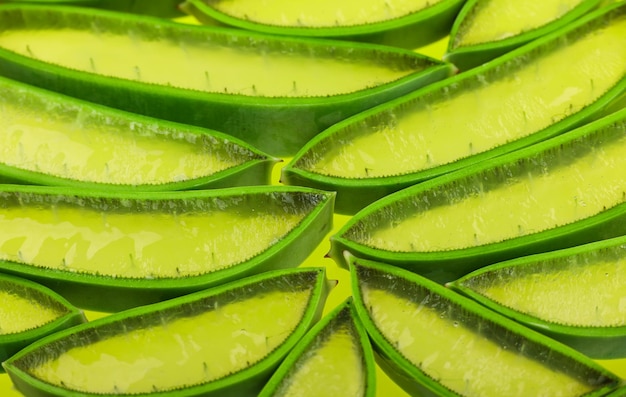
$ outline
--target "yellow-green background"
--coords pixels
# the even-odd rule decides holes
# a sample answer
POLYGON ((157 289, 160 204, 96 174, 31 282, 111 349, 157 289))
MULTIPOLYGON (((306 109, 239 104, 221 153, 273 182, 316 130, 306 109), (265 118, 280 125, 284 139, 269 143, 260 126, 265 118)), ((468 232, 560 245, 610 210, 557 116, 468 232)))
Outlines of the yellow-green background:
MULTIPOLYGON (((339 280, 338 284, 330 294, 326 304, 326 313, 350 295, 349 275, 347 269, 339 268, 332 260, 324 257, 330 248, 329 240, 326 238, 301 266, 326 266, 328 279, 339 280)), ((408 395, 387 378, 380 369, 377 373, 377 396, 386 397, 401 397, 408 395)), ((441 58, 447 45, 447 39, 443 39, 426 47, 415 50, 421 53, 437 58, 441 58)), ((0 397, 18 397, 23 396, 13 388, 8 375, 1 373, 0 378, 0 397)), ((601 361, 600 363, 620 376, 626 379, 626 359, 619 360, 601 361)), ((347 220, 348 216, 334 215, 334 229, 327 237, 336 232, 347 220)), ((280 173, 280 164, 275 169, 273 175, 273 184, 278 184, 280 173)), ((87 318, 91 320, 106 315, 102 313, 86 312, 87 318)), ((190 17, 182 18, 182 22, 195 22, 190 17)))

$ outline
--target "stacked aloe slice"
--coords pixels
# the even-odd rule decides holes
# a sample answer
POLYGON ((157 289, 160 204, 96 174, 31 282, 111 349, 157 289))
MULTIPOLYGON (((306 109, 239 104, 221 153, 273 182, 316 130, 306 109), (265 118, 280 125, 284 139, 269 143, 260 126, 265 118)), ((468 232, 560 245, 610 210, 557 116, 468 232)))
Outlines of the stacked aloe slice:
POLYGON ((510 0, 363 1, 207 0, 166 1, 0 0, 0 362, 0 395, 20 393, 28 397, 147 396, 446 396, 622 396, 626 377, 626 155, 626 1, 579 0, 522 2, 510 0))

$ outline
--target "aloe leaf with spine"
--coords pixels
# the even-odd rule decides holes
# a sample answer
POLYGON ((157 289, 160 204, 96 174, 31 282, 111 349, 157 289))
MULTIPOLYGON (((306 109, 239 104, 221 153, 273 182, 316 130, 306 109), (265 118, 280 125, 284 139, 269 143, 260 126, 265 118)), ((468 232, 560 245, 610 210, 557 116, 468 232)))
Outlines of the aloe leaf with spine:
POLYGON ((343 264, 342 252, 347 249, 356 255, 398 265, 442 282, 449 282, 486 265, 520 256, 563 248, 625 234, 626 200, 626 178, 623 171, 626 159, 623 154, 626 149, 626 108, 609 116, 541 143, 424 182, 388 196, 372 204, 353 217, 332 237, 331 257, 343 264))
POLYGON ((464 5, 456 19, 451 31, 448 46, 444 59, 455 64, 460 70, 466 70, 491 60, 544 35, 568 24, 599 6, 602 0, 553 0, 520 2, 513 0, 469 0, 464 5))
POLYGON ((200 128, 137 115, 79 100, 0 77, 0 108, 3 116, 0 120, 0 181, 18 183, 79 187, 102 190, 175 190, 269 184, 272 166, 279 161, 228 135, 200 128))
POLYGON ((268 272, 181 297, 117 313, 43 338, 24 349, 3 364, 17 389, 27 396, 111 396, 115 395, 194 396, 235 396, 256 395, 282 359, 320 316, 327 290, 327 282, 323 268, 297 268, 268 272))
POLYGON ((309 331, 289 354, 261 391, 258 397, 286 397, 290 396, 311 397, 326 395, 352 397, 375 397, 376 388, 374 355, 366 332, 358 318, 351 298, 347 298, 344 302, 331 311, 309 331))
POLYGON ((268 186, 173 192, 104 192, 68 188, 5 185, 0 190, 0 269, 41 283, 60 293, 77 306, 100 311, 115 311, 177 296, 271 269, 297 266, 312 252, 331 229, 334 194, 310 189, 268 186))
POLYGON ((357 312, 370 336, 379 358, 378 362, 389 375, 410 394, 422 396, 495 396, 521 397, 544 395, 577 396, 603 396, 621 383, 619 378, 581 353, 494 312, 471 300, 421 276, 393 266, 357 258, 347 252, 346 259, 351 266, 352 290, 357 312))
POLYGON ((508 153, 560 134, 596 118, 626 91, 626 5, 622 2, 602 9, 479 68, 462 73, 339 122, 311 140, 283 169, 283 183, 312 186, 338 192, 336 207, 338 212, 352 214, 381 197, 404 188, 469 165, 508 153))
POLYGON ((464 294, 493 310, 501 313, 527 326, 575 348, 588 356, 598 359, 626 358, 626 317, 624 310, 623 286, 626 282, 626 239, 621 236, 615 238, 550 252, 517 258, 482 268, 448 284, 451 288, 464 294))
POLYGON ((51 290, 28 280, 0 273, 0 362, 3 362, 23 348, 45 336, 69 327, 85 322, 86 320, 82 312, 71 304, 64 298, 51 290))
POLYGON ((272 155, 290 156, 320 131, 336 122, 356 113, 449 76, 454 70, 452 65, 409 51, 371 44, 275 36, 234 29, 188 25, 162 19, 76 7, 49 7, 6 4, 0 7, 0 74, 54 91, 137 113, 213 129, 230 134, 272 155))
POLYGON ((207 24, 220 24, 272 34, 311 37, 319 37, 369 42, 411 49, 419 47, 446 36, 449 32, 453 22, 465 0, 428 0, 406 1, 388 0, 348 1, 336 2, 331 0, 294 2, 286 0, 277 0, 262 2, 247 0, 226 1, 220 0, 186 0, 181 5, 181 9, 207 24))

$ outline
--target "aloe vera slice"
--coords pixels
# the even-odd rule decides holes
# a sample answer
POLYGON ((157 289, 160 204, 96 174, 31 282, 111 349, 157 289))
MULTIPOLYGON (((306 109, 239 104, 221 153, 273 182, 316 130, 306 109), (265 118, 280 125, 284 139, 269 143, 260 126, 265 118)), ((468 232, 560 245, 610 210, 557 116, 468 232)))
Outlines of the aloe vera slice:
POLYGON ((490 308, 575 348, 590 357, 600 359, 626 358, 626 300, 623 293, 626 282, 626 237, 610 239, 566 249, 514 259, 480 269, 453 282, 449 286, 490 308))
POLYGON ((334 194, 310 189, 269 186, 179 192, 129 193, 98 192, 89 190, 28 186, 4 186, 0 191, 0 270, 35 280, 55 290, 80 307, 103 311, 114 311, 142 304, 150 303, 202 289, 241 277, 270 269, 298 266, 332 228, 332 207, 334 194))
POLYGON ((283 170, 282 181, 289 184, 312 186, 338 192, 336 207, 338 212, 353 213, 385 195, 434 177, 547 139, 589 121, 626 90, 626 5, 620 3, 579 20, 563 29, 516 50, 483 67, 463 73, 361 113, 336 124, 311 140, 283 170))
POLYGON ((185 0, 180 7, 187 13, 195 16, 199 21, 209 24, 218 23, 245 29, 280 35, 320 37, 362 41, 413 49, 443 37, 448 34, 464 0, 376 0, 360 1, 354 0, 338 2, 331 0, 305 1, 273 0, 262 2, 251 0, 185 0))
POLYGON ((210 128, 235 136, 272 155, 292 155, 318 132, 344 118, 448 76, 453 70, 452 66, 414 52, 376 45, 280 37, 231 29, 187 25, 154 18, 82 8, 24 6, 10 5, 0 6, 0 74, 38 86, 102 104, 156 117, 210 128))
POLYGON ((332 237, 331 256, 341 262, 342 251, 346 249, 360 256, 398 265, 442 282, 452 281, 479 267, 520 256, 553 250, 626 234, 626 177, 623 171, 626 166, 626 109, 562 135, 532 146, 416 185, 379 200, 354 216, 332 237))
POLYGON ((289 354, 262 390, 258 397, 286 397, 343 396, 348 397, 375 396, 375 365, 373 353, 368 336, 356 314, 351 298, 350 297, 328 314, 309 331, 289 354))
POLYGON ((181 0, 84 0, 2 0, 0 3, 15 3, 28 4, 51 5, 82 6, 99 8, 130 13, 142 14, 155 16, 163 18, 172 18, 184 15, 178 6, 181 0))
POLYGON ((450 33, 447 52, 443 58, 453 63, 461 70, 466 70, 479 65, 568 24, 592 10, 600 4, 602 0, 551 0, 527 2, 523 2, 512 0, 469 0, 465 4, 457 17, 450 33))
POLYGON ((352 287, 356 309, 367 330, 380 357, 379 363, 387 373, 409 392, 422 396, 571 396, 602 396, 619 384, 619 378, 577 351, 550 339, 486 308, 440 285, 411 272, 391 266, 360 259, 346 254, 351 267, 352 287))
POLYGON ((243 396, 256 394, 275 368, 319 316, 326 294, 326 280, 323 269, 299 268, 268 272, 179 298, 118 313, 58 333, 34 343, 3 364, 18 390, 27 396, 104 396, 117 395, 198 396, 243 396))
POLYGON ((84 314, 62 297, 51 290, 33 282, 8 275, 0 274, 0 362, 4 361, 31 343, 47 335, 81 323, 85 321, 84 314))
POLYGON ((277 160, 230 136, 213 131, 136 115, 74 99, 0 77, 0 110, 2 114, 0 121, 0 180, 24 183, 84 187, 109 190, 173 190, 265 184, 269 183, 271 169, 277 160))

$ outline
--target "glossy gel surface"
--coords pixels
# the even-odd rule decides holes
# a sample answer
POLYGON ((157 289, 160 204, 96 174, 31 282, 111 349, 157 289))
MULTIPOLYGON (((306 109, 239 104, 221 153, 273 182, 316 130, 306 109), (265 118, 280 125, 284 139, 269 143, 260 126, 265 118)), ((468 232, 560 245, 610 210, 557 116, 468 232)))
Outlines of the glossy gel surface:
POLYGON ((68 311, 61 304, 56 304, 42 294, 34 290, 19 286, 13 283, 4 281, 0 281, 0 336, 17 333, 36 328, 49 323, 65 315, 68 311))

